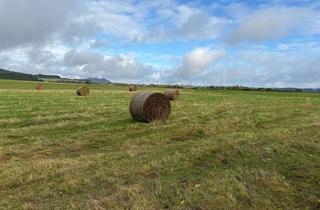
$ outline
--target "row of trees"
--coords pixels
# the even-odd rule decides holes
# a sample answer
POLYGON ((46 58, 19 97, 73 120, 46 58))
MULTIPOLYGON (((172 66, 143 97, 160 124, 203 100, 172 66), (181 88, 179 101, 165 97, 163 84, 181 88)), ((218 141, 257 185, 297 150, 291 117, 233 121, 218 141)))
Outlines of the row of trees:
POLYGON ((13 80, 21 80, 34 81, 38 81, 38 76, 29 74, 21 73, 14 72, 1 69, 0 70, 0 79, 13 80))
POLYGON ((18 80, 35 81, 43 81, 40 79, 61 79, 61 77, 57 75, 48 75, 40 74, 36 75, 24 73, 17 72, 5 70, 4 69, 0 69, 0 79, 13 80, 18 80))

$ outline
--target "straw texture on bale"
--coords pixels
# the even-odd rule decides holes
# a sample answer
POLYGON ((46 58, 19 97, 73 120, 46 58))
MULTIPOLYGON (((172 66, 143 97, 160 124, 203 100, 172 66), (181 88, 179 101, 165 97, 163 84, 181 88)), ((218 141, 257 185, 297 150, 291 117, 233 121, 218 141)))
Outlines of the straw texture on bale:
POLYGON ((78 96, 88 96, 90 93, 90 89, 88 87, 84 86, 84 87, 79 88, 76 93, 77 93, 78 96))
POLYGON ((169 100, 177 100, 180 96, 180 91, 177 89, 173 90, 166 90, 164 93, 169 100))
POLYGON ((132 97, 130 105, 130 113, 131 115, 135 120, 147 122, 159 121, 163 121, 167 120, 169 116, 171 111, 171 107, 170 102, 166 96, 164 94, 160 93, 137 93, 132 97))
POLYGON ((36 90, 44 90, 44 85, 43 84, 39 84, 36 86, 36 90))
POLYGON ((138 88, 137 85, 133 85, 129 87, 129 91, 137 91, 138 88))

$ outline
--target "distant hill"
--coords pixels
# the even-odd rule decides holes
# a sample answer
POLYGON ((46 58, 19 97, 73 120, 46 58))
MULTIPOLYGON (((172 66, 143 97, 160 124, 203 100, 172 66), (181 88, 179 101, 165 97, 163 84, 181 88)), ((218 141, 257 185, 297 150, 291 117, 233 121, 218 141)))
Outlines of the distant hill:
POLYGON ((0 69, 0 79, 13 80, 20 80, 35 81, 39 81, 38 76, 36 75, 22 73, 0 69))
MULTIPOLYGON (((263 91, 282 92, 297 92, 316 93, 320 93, 320 88, 295 88, 291 87, 281 88, 275 88, 255 87, 250 87, 240 86, 236 85, 238 86, 205 86, 207 87, 201 86, 200 87, 194 86, 189 86, 185 88, 191 88, 195 89, 200 88, 204 88, 218 90, 234 90, 253 91, 263 91)), ((184 88, 186 87, 185 86, 181 86, 184 88)))
POLYGON ((42 81, 48 79, 56 79, 54 80, 62 79, 60 76, 56 75, 49 75, 41 74, 35 75, 31 74, 23 73, 12 71, 1 69, 0 70, 0 79, 11 80, 18 80, 35 81, 42 81))
MULTIPOLYGON (((15 80, 38 81, 54 82, 63 83, 73 83, 88 84, 92 83, 99 84, 122 84, 120 83, 114 83, 104 78, 100 78, 92 77, 85 79, 76 79, 64 78, 57 75, 50 75, 40 74, 36 75, 23 73, 0 69, 0 79, 9 80, 15 80)), ((266 87, 259 88, 251 87, 237 86, 239 85, 233 86, 203 86, 181 85, 170 85, 162 84, 164 85, 154 84, 145 85, 140 83, 140 86, 158 87, 175 88, 201 89, 206 88, 206 89, 223 90, 233 90, 256 91, 261 91, 284 92, 303 92, 316 93, 320 93, 320 88, 295 88, 291 87, 283 88, 264 88, 266 87)), ((126 83, 122 85, 127 85, 126 83)))
POLYGON ((52 82, 71 83, 87 83, 108 84, 112 83, 110 81, 104 78, 95 78, 95 77, 84 79, 77 79, 63 78, 57 75, 52 75, 40 74, 36 75, 23 73, 12 71, 1 69, 0 70, 0 79, 11 80, 16 80, 35 81, 41 81, 52 82))
POLYGON ((86 80, 92 83, 105 84, 109 84, 112 82, 104 78, 87 78, 86 80))
POLYGON ((52 75, 38 74, 38 76, 37 74, 38 78, 53 79, 61 79, 61 77, 57 75, 52 75))

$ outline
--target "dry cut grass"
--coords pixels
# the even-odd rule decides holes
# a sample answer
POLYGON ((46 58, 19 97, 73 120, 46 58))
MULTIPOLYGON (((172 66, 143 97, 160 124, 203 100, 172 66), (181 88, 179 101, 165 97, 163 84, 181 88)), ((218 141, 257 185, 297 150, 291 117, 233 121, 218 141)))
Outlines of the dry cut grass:
MULTIPOLYGON (((89 97, 77 97, 74 93, 78 86, 70 84, 45 84, 43 92, 34 90, 35 83, 0 81, 0 209, 320 209, 320 95, 316 94, 225 91, 183 90, 180 100, 172 102, 172 113, 168 121, 164 123, 145 124, 133 121, 128 111, 129 103, 133 93, 128 92, 128 87, 89 85, 91 92, 89 97)), ((141 89, 148 92, 152 89, 141 89)))

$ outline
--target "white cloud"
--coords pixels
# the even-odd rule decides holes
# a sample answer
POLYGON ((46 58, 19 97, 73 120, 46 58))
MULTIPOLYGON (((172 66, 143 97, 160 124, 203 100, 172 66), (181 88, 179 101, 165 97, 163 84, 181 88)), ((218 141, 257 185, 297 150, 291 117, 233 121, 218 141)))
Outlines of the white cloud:
POLYGON ((139 16, 145 14, 139 6, 135 7, 128 1, 118 2, 120 1, 91 1, 88 5, 87 11, 71 22, 68 32, 74 36, 85 33, 90 34, 90 32, 99 33, 104 33, 113 35, 117 37, 125 39, 134 40, 139 39, 144 30, 143 23, 143 19, 139 16), (143 14, 139 14, 141 11, 143 14))
POLYGON ((181 79, 191 79, 208 70, 211 65, 216 61, 225 55, 225 52, 222 50, 213 50, 209 48, 195 48, 184 56, 182 63, 178 66, 174 74, 174 75, 178 80, 181 79))
POLYGON ((202 11, 194 11, 194 9, 191 10, 194 12, 188 13, 187 12, 186 17, 183 16, 184 19, 180 22, 175 33, 176 37, 183 37, 191 39, 212 39, 217 38, 222 29, 222 27, 226 25, 227 21, 221 18, 210 16, 202 11))
POLYGON ((187 6, 179 6, 176 10, 175 14, 172 18, 176 26, 176 28, 173 33, 173 37, 174 36, 179 39, 179 37, 183 38, 194 39, 213 39, 217 37, 221 31, 223 26, 224 26, 228 23, 224 18, 220 17, 211 16, 204 10, 191 7, 187 6))
POLYGON ((18 47, 25 45, 45 44, 55 39, 72 44, 95 37, 103 35, 112 36, 123 42, 155 42, 180 39, 189 40, 193 40, 214 39, 219 35, 222 29, 228 22, 225 18, 215 16, 204 8, 188 5, 180 4, 174 1, 165 0, 156 2, 146 1, 134 1, 128 0, 120 1, 110 0, 106 1, 102 0, 98 1, 86 0, 59 0, 55 1, 43 0, 31 0, 27 2, 23 0, 0 0, 0 25, 2 32, 0 35, 0 49, 18 47))
MULTIPOLYGON (((240 50, 235 53, 226 55, 218 64, 212 65, 210 69, 202 74, 193 81, 194 84, 219 85, 233 85, 254 86, 277 87, 320 87, 320 71, 317 70, 320 63, 317 55, 316 57, 316 52, 306 53, 303 51, 284 51, 286 52, 281 51, 253 50, 240 50)), ((320 49, 319 47, 315 50, 320 54, 320 49)))
POLYGON ((82 0, 63 0, 65 1, 58 0, 54 1, 34 0, 0 0, 0 26, 1 30, 0 37, 0 49, 7 48, 17 47, 28 44, 42 44, 55 33, 63 28, 64 28, 65 22, 71 17, 73 12, 77 10, 81 4, 82 0))
POLYGON ((240 26, 232 32, 229 41, 232 43, 237 43, 246 41, 251 42, 259 42, 278 39, 285 37, 291 33, 299 34, 314 33, 319 33, 320 30, 316 31, 314 28, 317 26, 320 27, 319 23, 316 22, 319 17, 319 12, 316 11, 310 8, 284 7, 271 7, 260 9, 247 16, 240 24, 240 26), (313 29, 313 32, 310 30, 313 29))
POLYGON ((172 0, 153 1, 111 0, 0 0, 0 67, 30 73, 43 73, 58 74, 69 77, 105 77, 114 81, 125 82, 176 82, 204 84, 281 85, 318 85, 320 77, 316 68, 320 64, 317 60, 320 52, 312 49, 319 49, 319 40, 308 35, 320 35, 320 23, 319 4, 301 4, 296 0, 292 7, 284 1, 273 1, 255 5, 226 1, 222 4, 216 3, 208 6, 202 5, 197 1, 190 3, 172 0), (251 42, 249 45, 231 46, 226 47, 222 39, 231 29, 231 43, 251 42), (281 38, 294 35, 297 42, 292 44, 281 38), (266 41, 279 39, 273 47, 263 43, 266 41), (191 47, 195 49, 183 55, 191 47), (195 47, 204 45, 217 47, 195 47))
POLYGON ((109 42, 105 39, 99 39, 95 40, 92 40, 90 44, 91 48, 106 48, 109 44, 109 42))
POLYGON ((128 55, 122 55, 106 56, 85 48, 76 50, 65 47, 62 43, 55 42, 40 48, 32 48, 26 47, 13 49, 0 52, 0 62, 2 68, 26 73, 39 74, 37 73, 56 74, 73 78, 102 77, 115 81, 122 82, 149 82, 154 69, 149 65, 144 64, 138 61, 135 57, 128 55))
POLYGON ((78 69, 81 74, 89 77, 93 75, 99 77, 104 77, 109 79, 113 81, 146 81, 152 73, 152 67, 141 63, 135 58, 130 56, 123 55, 119 56, 104 56, 95 52, 89 51, 83 51, 71 50, 65 54, 64 61, 64 65, 69 68, 73 68, 78 69))
POLYGON ((202 8, 198 8, 194 6, 186 5, 168 5, 164 8, 157 9, 157 20, 154 24, 153 29, 146 34, 146 40, 153 41, 176 40, 202 40, 215 39, 220 35, 223 27, 229 23, 225 18, 212 15, 208 10, 202 8))

